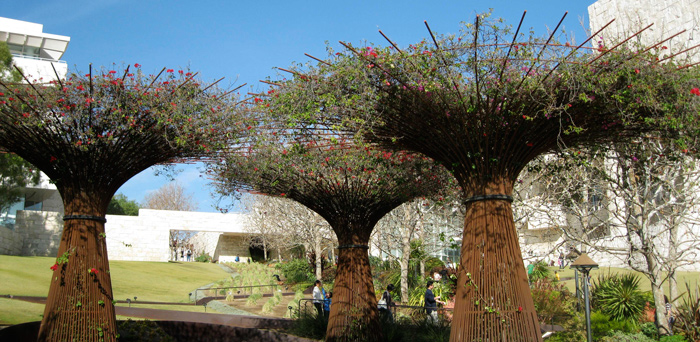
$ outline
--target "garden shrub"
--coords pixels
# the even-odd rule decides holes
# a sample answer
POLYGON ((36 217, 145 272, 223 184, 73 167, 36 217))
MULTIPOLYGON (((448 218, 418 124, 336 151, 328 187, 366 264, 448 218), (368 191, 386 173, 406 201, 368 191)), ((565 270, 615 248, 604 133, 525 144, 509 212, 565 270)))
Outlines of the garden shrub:
POLYGON ((332 267, 328 267, 323 270, 322 273, 322 282, 325 284, 334 282, 336 275, 337 267, 333 266, 332 267))
POLYGON ((202 262, 207 263, 212 262, 212 258, 209 254, 205 252, 195 257, 195 261, 198 262, 202 262))
POLYGON ((601 275, 593 280, 591 295, 591 305, 597 310, 599 310, 607 315, 613 320, 628 320, 636 322, 640 319, 645 307, 646 297, 639 289, 640 276, 632 273, 614 274, 601 275))
POLYGON ((429 272, 436 269, 441 269, 445 268, 445 264, 443 261, 436 257, 428 257, 425 261, 425 269, 429 272))
POLYGON ((639 327, 636 321, 628 320, 613 320, 606 314, 599 311, 591 312, 591 327, 593 339, 596 340, 606 336, 615 331, 626 333, 634 333, 639 332, 639 327))
POLYGON ((658 340, 661 342, 687 342, 688 340, 684 337, 680 335, 673 335, 669 336, 663 336, 658 340))
POLYGON ((541 324, 553 324, 554 320, 564 320, 572 315, 572 310, 575 303, 573 294, 569 291, 563 283, 555 283, 551 278, 544 278, 537 281, 533 284, 531 292, 538 318, 541 324))
POLYGON ((250 295, 246 301, 246 305, 248 306, 252 306, 257 305, 257 301, 262 298, 262 294, 260 293, 254 293, 250 295))
POLYGON ((118 338, 119 342, 173 342, 176 340, 171 337, 159 326, 155 322, 147 320, 142 320, 136 321, 128 318, 126 321, 117 321, 117 329, 119 336, 118 338))
POLYGON ((645 322, 640 325, 640 331, 645 335, 653 339, 658 339, 658 329, 654 323, 652 322, 645 322))
POLYGON ((315 280, 311 269, 305 259, 294 259, 290 261, 281 265, 280 267, 282 272, 288 283, 299 283, 313 281, 315 280))

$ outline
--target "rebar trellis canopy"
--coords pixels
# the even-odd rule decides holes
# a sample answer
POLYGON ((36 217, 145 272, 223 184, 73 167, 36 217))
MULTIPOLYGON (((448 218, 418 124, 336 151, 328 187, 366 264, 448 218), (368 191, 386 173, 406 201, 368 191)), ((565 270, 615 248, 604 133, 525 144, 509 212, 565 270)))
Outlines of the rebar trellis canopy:
POLYGON ((667 39, 648 47, 634 46, 631 38, 644 32, 648 27, 613 45, 601 42, 588 48, 589 39, 578 45, 554 40, 559 24, 549 36, 541 39, 520 34, 523 18, 514 33, 486 15, 467 25, 459 35, 436 36, 426 23, 430 38, 403 49, 382 33, 389 43, 388 47, 369 46, 357 47, 344 43, 346 50, 333 54, 304 70, 291 70, 294 80, 279 83, 278 94, 283 94, 286 87, 309 90, 311 103, 295 104, 301 114, 292 119, 290 125, 336 127, 386 148, 421 152, 446 166, 458 180, 467 209, 457 299, 451 337, 453 341, 491 340, 539 340, 539 326, 527 283, 510 206, 513 185, 524 166, 538 155, 565 147, 637 138, 642 131, 673 138, 680 149, 687 143, 685 138, 698 132, 695 117, 699 108, 697 67, 680 59, 689 49, 663 55, 667 39), (330 115, 323 110, 333 106, 344 108, 330 115))

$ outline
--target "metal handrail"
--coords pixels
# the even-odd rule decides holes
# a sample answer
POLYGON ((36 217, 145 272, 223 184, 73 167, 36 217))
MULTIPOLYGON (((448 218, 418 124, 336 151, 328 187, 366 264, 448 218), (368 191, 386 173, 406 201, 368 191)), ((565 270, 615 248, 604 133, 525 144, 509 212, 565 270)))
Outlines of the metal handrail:
POLYGON ((63 64, 67 64, 67 62, 63 60, 58 60, 47 58, 40 57, 36 56, 31 56, 14 53, 12 53, 13 57, 15 57, 27 59, 31 59, 35 60, 46 61, 63 64))
MULTIPOLYGON (((206 291, 215 290, 214 296, 210 296, 216 299, 221 298, 225 298, 227 295, 219 295, 219 290, 238 289, 248 289, 264 287, 273 287, 272 293, 274 293, 276 288, 282 286, 278 284, 269 284, 267 285, 255 285, 241 286, 219 287, 211 287, 203 289, 196 289, 189 295, 191 296, 194 292, 194 296, 193 303, 196 305, 199 297, 198 294, 201 291, 206 291)), ((206 298, 203 295, 202 298, 206 298)))

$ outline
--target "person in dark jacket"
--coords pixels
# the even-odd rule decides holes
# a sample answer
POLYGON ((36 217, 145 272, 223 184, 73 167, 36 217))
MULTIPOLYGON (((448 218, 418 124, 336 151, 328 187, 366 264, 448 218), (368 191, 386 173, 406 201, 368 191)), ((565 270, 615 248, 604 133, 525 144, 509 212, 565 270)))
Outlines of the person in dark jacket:
POLYGON ((434 282, 430 279, 427 283, 427 288, 424 296, 424 300, 425 304, 424 305, 427 317, 427 319, 433 322, 437 322, 438 317, 437 314, 437 303, 445 304, 439 300, 441 296, 434 296, 433 290, 434 286, 434 282))

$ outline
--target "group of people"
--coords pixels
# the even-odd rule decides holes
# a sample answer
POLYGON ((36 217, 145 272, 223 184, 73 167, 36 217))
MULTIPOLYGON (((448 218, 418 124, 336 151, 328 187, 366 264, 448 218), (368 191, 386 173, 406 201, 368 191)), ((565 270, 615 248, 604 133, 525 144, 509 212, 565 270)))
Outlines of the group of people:
MULTIPOLYGON (((427 319, 433 322, 437 322, 438 318, 437 313, 438 303, 443 305, 447 304, 445 302, 440 300, 441 296, 435 296, 433 292, 434 286, 434 280, 429 280, 426 287, 426 291, 424 295, 424 308, 427 319)), ((391 321, 393 320, 393 315, 391 309, 395 304, 392 299, 391 293, 394 289, 394 284, 389 284, 378 302, 379 311, 382 318, 391 321)))
POLYGON ((326 319, 328 319, 330 312, 330 307, 332 299, 333 293, 332 291, 326 292, 320 280, 316 280, 312 295, 313 299, 313 303, 317 311, 318 317, 325 316, 326 319))
POLYGON ((180 260, 181 261, 185 261, 189 262, 192 261, 192 257, 193 253, 190 247, 189 246, 186 250, 182 245, 174 250, 174 260, 176 261, 180 260))
MULTIPOLYGON (((323 316, 328 320, 333 293, 332 291, 326 292, 320 280, 316 280, 314 286, 312 296, 314 306, 317 312, 317 317, 323 316)), ((429 279, 424 297, 424 307, 427 319, 433 322, 437 322, 438 318, 437 313, 437 304, 447 304, 442 301, 440 296, 435 296, 433 292, 435 282, 429 279)), ((389 284, 386 288, 378 302, 378 307, 381 319, 393 321, 393 315, 390 307, 397 305, 393 302, 391 293, 395 288, 393 284, 389 284)))

